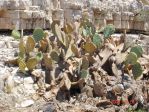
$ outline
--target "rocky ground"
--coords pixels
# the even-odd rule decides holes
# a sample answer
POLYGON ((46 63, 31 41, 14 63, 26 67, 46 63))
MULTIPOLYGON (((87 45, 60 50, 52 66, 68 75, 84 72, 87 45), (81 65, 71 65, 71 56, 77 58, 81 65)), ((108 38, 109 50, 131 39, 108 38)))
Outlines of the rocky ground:
MULTIPOLYGON (((128 111, 128 109, 140 109, 142 110, 138 112, 144 112, 149 111, 149 103, 148 105, 149 97, 148 89, 149 85, 149 81, 146 79, 140 80, 140 79, 136 81, 130 76, 128 74, 124 74, 124 78, 123 83, 120 83, 116 77, 114 76, 105 76, 107 80, 105 80, 107 86, 101 85, 97 83, 96 85, 93 85, 95 89, 95 93, 100 94, 99 96, 105 93, 106 90, 106 98, 97 97, 93 97, 92 90, 93 89, 89 86, 85 86, 81 92, 75 92, 78 90, 72 90, 72 92, 77 93, 75 95, 71 92, 71 96, 68 101, 67 99, 62 97, 66 97, 67 95, 63 96, 63 94, 57 95, 57 101, 55 98, 47 99, 50 95, 49 94, 48 91, 45 95, 45 97, 40 97, 40 96, 37 92, 39 88, 36 82, 34 77, 26 75, 23 74, 18 72, 18 67, 14 67, 10 65, 5 65, 5 63, 4 62, 9 60, 14 59, 14 58, 18 51, 18 41, 14 40, 13 38, 9 36, 5 36, 1 35, 0 38, 0 103, 0 112, 127 112, 125 111, 132 112, 134 111, 128 111), (110 90, 114 90, 116 94, 112 94, 114 93, 110 90)), ((139 36, 137 35, 130 35, 128 36, 136 38, 139 36)), ((46 87, 50 86, 47 83, 46 87)), ((119 35, 115 35, 113 36, 117 36, 119 35)))

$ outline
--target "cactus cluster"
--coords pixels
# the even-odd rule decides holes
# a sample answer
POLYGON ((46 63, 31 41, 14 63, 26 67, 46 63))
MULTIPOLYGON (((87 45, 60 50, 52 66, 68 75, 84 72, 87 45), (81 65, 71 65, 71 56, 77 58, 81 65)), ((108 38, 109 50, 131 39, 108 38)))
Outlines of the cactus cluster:
MULTIPOLYGON (((109 25, 105 26, 102 30, 94 27, 93 23, 86 19, 79 23, 78 30, 75 25, 71 23, 67 23, 62 27, 55 21, 51 24, 52 30, 52 36, 50 36, 40 28, 35 29, 32 36, 28 36, 27 38, 21 37, 19 32, 15 30, 12 31, 12 36, 20 41, 19 46, 18 65, 20 70, 24 73, 28 71, 30 72, 35 70, 37 65, 41 65, 39 66, 50 73, 47 75, 51 74, 55 75, 57 69, 60 69, 60 73, 64 74, 68 74, 72 76, 71 81, 77 81, 81 78, 86 79, 89 75, 93 75, 95 71, 96 73, 100 72, 100 68, 101 68, 108 72, 107 68, 113 69, 113 74, 117 75, 117 70, 119 65, 125 65, 124 69, 125 68, 129 68, 131 64, 131 69, 133 74, 135 78, 139 77, 142 73, 142 68, 137 59, 140 58, 143 52, 142 47, 138 45, 132 47, 129 54, 124 58, 120 57, 124 55, 118 55, 121 54, 127 54, 127 52, 123 52, 124 46, 124 42, 119 39, 119 41, 111 37, 115 30, 114 25, 109 25), (108 67, 104 67, 108 63, 113 63, 108 65, 108 67), (120 61, 118 60, 123 59, 120 61)), ((57 80, 53 77, 51 80, 57 80)))
POLYGON ((143 50, 141 46, 140 45, 136 45, 132 47, 130 51, 130 52, 126 58, 125 62, 126 66, 127 66, 131 65, 132 67, 132 72, 134 76, 135 80, 136 79, 140 76, 142 75, 143 71, 143 70, 140 63, 137 61, 139 57, 140 58, 142 56, 143 52, 143 50))
POLYGON ((18 61, 19 69, 23 72, 30 71, 34 69, 40 60, 42 60, 43 56, 42 52, 41 52, 37 50, 36 49, 37 44, 39 44, 39 42, 43 39, 44 35, 44 31, 42 29, 38 28, 34 30, 33 36, 28 36, 26 40, 22 37, 21 36, 19 32, 20 31, 14 30, 12 32, 12 36, 16 39, 20 39, 19 42, 20 40, 19 45, 19 53, 17 63, 18 61))

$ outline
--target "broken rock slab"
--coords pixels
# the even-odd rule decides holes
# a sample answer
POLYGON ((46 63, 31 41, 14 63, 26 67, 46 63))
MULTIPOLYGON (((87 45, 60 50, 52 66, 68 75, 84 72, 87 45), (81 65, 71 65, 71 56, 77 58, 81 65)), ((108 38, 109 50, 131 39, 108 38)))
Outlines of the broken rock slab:
POLYGON ((33 5, 32 4, 31 0, 1 0, 0 3, 0 8, 6 9, 9 10, 25 10, 29 8, 29 6, 33 5))

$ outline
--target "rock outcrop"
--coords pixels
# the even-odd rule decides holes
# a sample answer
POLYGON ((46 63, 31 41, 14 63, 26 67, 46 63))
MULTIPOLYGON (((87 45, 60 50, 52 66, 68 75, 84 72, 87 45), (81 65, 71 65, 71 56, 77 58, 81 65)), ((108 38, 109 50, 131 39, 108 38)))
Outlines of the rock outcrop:
POLYGON ((33 29, 36 27, 40 27, 46 29, 46 28, 50 28, 50 23, 54 20, 60 20, 62 25, 65 22, 72 22, 78 20, 82 17, 82 13, 84 8, 87 8, 89 12, 90 16, 89 15, 90 18, 95 24, 96 25, 101 27, 107 24, 113 24, 115 25, 117 29, 121 30, 125 29, 130 30, 134 30, 149 31, 149 18, 148 20, 149 5, 144 5, 141 1, 137 0, 95 0, 91 1, 83 0, 1 0, 0 3, 0 29, 33 29))

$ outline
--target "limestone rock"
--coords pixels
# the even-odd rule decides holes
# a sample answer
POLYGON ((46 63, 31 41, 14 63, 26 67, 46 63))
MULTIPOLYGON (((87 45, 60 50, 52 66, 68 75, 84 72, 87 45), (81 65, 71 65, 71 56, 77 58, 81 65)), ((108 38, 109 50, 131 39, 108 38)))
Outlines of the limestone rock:
POLYGON ((74 22, 79 20, 82 16, 82 12, 85 7, 87 6, 90 17, 89 19, 93 21, 97 28, 107 25, 105 24, 114 24, 116 28, 117 29, 121 30, 126 29, 130 30, 130 29, 143 31, 148 32, 149 30, 149 23, 148 19, 149 17, 147 12, 149 11, 149 7, 148 2, 147 0, 118 0, 120 1, 114 0, 108 0, 104 1, 94 0, 90 1, 72 0, 1 0, 0 3, 0 29, 15 29, 13 28, 20 29, 33 29, 37 27, 40 27, 45 29, 49 27, 53 19, 54 20, 60 20, 61 25, 63 26, 64 22, 74 22))
POLYGON ((34 104, 34 101, 32 100, 26 100, 21 103, 21 107, 28 107, 34 104))

